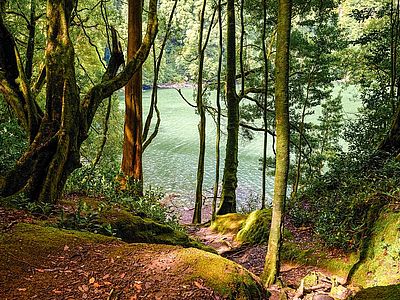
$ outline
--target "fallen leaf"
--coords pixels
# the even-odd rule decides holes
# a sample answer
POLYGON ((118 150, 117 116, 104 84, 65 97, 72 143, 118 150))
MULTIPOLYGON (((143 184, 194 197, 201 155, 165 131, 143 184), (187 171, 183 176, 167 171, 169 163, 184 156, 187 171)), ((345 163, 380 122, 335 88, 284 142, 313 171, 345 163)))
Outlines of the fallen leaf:
POLYGON ((90 288, 86 285, 81 285, 83 286, 79 286, 78 289, 82 292, 84 293, 88 291, 89 289, 90 288))
POLYGON ((92 285, 96 288, 100 287, 100 284, 96 282, 92 285))
POLYGON ((197 288, 202 289, 205 287, 200 283, 196 281, 194 281, 194 284, 197 288))
POLYGON ((95 278, 93 277, 92 276, 89 280, 89 283, 92 284, 95 282, 95 278))
POLYGON ((126 273, 122 273, 120 276, 121 280, 122 279, 125 277, 126 273))
POLYGON ((140 292, 142 288, 141 284, 135 283, 134 284, 134 288, 139 292, 140 292))
POLYGON ((64 247, 64 251, 68 251, 70 249, 68 245, 65 245, 64 247))

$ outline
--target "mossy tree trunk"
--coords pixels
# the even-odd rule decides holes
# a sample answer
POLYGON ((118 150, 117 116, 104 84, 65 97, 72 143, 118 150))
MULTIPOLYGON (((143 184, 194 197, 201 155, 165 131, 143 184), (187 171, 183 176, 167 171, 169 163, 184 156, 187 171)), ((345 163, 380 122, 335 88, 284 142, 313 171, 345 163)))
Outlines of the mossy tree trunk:
POLYGON ((289 164, 289 125, 289 96, 288 89, 289 67, 289 46, 291 23, 291 11, 292 5, 291 0, 280 0, 278 4, 277 48, 275 61, 276 69, 275 101, 276 111, 276 134, 277 138, 276 145, 276 165, 274 191, 273 206, 270 235, 269 233, 268 248, 264 270, 262 277, 266 285, 269 286, 275 282, 279 273, 280 261, 280 250, 282 238, 284 207, 286 197, 287 183, 289 164))
POLYGON ((203 4, 200 16, 200 20, 199 37, 198 44, 199 66, 198 70, 197 91, 196 104, 200 119, 198 126, 199 134, 199 152, 197 172, 196 189, 195 202, 195 206, 192 223, 197 224, 201 223, 201 214, 203 197, 203 183, 204 175, 205 153, 206 127, 206 122, 205 109, 203 101, 203 76, 204 56, 205 52, 203 46, 203 35, 204 19, 207 1, 203 0, 203 4))
POLYGON ((227 0, 227 42, 226 51, 227 55, 226 64, 226 90, 227 112, 228 121, 227 122, 227 138, 225 162, 223 176, 223 182, 220 206, 217 213, 219 215, 236 212, 236 198, 237 178, 238 156, 238 143, 239 121, 239 98, 236 93, 235 79, 236 77, 236 52, 235 29, 235 4, 234 0, 227 0))
MULTIPOLYGON (((142 71, 140 67, 129 81, 125 88, 125 115, 124 132, 123 153, 121 166, 121 170, 124 176, 136 183, 136 191, 139 195, 143 195, 143 180, 142 157, 142 71)), ((142 40, 142 0, 128 0, 128 40, 127 59, 131 60, 140 47, 142 40)), ((125 178, 122 181, 124 184, 125 178)))
POLYGON ((78 1, 47 0, 47 43, 45 53, 46 71, 46 101, 45 110, 43 114, 35 99, 36 91, 26 78, 26 72, 22 64, 13 36, 8 30, 3 20, 4 11, 0 11, 0 91, 22 126, 28 133, 30 144, 27 150, 17 162, 13 170, 5 174, 0 174, 0 197, 6 197, 23 191, 31 201, 53 202, 57 200, 61 193, 68 177, 73 170, 80 166, 80 147, 88 135, 89 129, 100 103, 114 92, 124 86, 145 60, 153 42, 157 31, 157 21, 156 14, 157 4, 156 0, 151 0, 149 4, 149 20, 146 35, 142 45, 133 58, 119 74, 116 73, 123 62, 123 55, 118 42, 116 32, 112 29, 112 55, 107 69, 100 83, 92 88, 84 97, 80 99, 74 70, 75 60, 74 48, 69 36, 69 25, 72 12, 78 1))
POLYGON ((196 104, 200 119, 198 127, 199 131, 199 153, 197 175, 196 193, 195 206, 193 218, 193 223, 197 224, 201 223, 201 215, 203 196, 202 192, 203 188, 206 142, 206 122, 205 107, 203 97, 203 76, 205 52, 207 47, 214 21, 216 11, 215 9, 205 37, 203 42, 205 15, 207 1, 203 0, 203 4, 200 19, 200 26, 198 46, 199 64, 197 86, 197 95, 196 104))

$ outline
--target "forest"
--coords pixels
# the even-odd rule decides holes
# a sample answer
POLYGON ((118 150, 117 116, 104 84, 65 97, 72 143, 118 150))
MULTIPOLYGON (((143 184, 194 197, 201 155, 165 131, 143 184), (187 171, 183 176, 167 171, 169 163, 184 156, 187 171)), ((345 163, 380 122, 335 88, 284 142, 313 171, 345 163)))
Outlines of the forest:
POLYGON ((187 299, 400 300, 400 0, 71 0, 0 0, 0 299, 187 299))

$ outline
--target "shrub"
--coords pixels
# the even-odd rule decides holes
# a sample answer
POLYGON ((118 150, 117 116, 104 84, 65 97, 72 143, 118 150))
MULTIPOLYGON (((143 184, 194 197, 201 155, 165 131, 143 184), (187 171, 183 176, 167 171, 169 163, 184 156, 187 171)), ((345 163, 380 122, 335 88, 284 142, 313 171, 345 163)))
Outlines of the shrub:
POLYGON ((382 207, 390 201, 396 201, 399 193, 400 175, 400 162, 386 157, 380 153, 361 157, 350 154, 344 155, 337 159, 328 172, 313 180, 303 192, 299 193, 297 197, 288 202, 288 214, 295 226, 313 226, 314 230, 325 242, 329 246, 340 247, 346 249, 354 249, 358 247, 362 239, 367 233, 382 207))

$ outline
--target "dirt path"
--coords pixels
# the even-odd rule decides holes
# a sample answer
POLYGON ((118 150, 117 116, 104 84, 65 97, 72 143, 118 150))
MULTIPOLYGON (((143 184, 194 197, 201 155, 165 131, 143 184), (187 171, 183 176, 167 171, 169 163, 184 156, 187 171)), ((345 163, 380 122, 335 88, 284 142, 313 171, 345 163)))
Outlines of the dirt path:
MULTIPOLYGON (((205 244, 216 249, 220 255, 238 263, 259 277, 263 271, 267 249, 267 245, 239 245, 234 239, 234 234, 224 234, 213 232, 210 228, 205 226, 201 227, 194 226, 190 224, 191 210, 183 210, 180 219, 184 221, 189 233, 192 237, 197 238, 205 244)), ((280 278, 284 285, 294 290, 298 288, 302 279, 311 272, 319 272, 330 276, 331 274, 325 270, 314 266, 301 265, 290 262, 283 262, 280 271, 280 278)), ((304 248, 312 247, 316 244, 320 243, 313 234, 311 228, 295 228, 289 223, 284 225, 293 233, 292 241, 304 248)), ((280 288, 274 284, 269 290, 272 295, 269 299, 274 300, 279 300, 280 288)), ((211 210, 208 204, 203 209, 203 215, 205 220, 210 220, 211 210)), ((332 257, 338 257, 344 254, 331 249, 324 249, 332 257)), ((288 299, 294 298, 294 292, 288 292, 288 299)))

